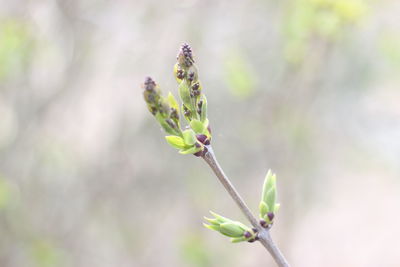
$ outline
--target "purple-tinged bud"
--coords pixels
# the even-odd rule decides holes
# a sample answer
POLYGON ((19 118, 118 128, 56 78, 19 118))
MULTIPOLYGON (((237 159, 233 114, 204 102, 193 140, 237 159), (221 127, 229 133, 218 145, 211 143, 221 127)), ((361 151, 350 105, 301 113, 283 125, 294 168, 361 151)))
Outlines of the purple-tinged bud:
POLYGON ((245 231, 244 233, 244 237, 246 238, 250 238, 252 235, 249 231, 245 231))
POLYGON ((274 218, 274 213, 270 212, 268 212, 267 214, 269 221, 270 219, 271 223, 274 218))
POLYGON ((170 111, 170 118, 172 119, 179 120, 179 116, 177 110, 175 108, 171 108, 170 111))
POLYGON ((203 144, 205 144, 206 140, 207 140, 207 136, 203 134, 197 134, 196 136, 197 140, 203 144))
POLYGON ((200 86, 199 83, 196 83, 192 85, 192 89, 195 91, 197 91, 198 90, 200 86))
MULTIPOLYGON (((193 154, 194 155, 197 157, 200 157, 204 155, 203 152, 204 154, 204 150, 201 150, 193 154)), ((194 144, 196 148, 198 148, 202 147, 201 144, 200 144, 197 142, 194 144)))
POLYGON ((262 227, 267 228, 268 225, 266 221, 262 219, 259 221, 259 222, 262 227))
POLYGON ((188 117, 192 116, 191 115, 191 111, 185 106, 183 106, 184 111, 184 115, 188 117))
POLYGON ((179 65, 184 68, 188 68, 193 65, 194 62, 193 57, 192 51, 189 45, 185 43, 181 46, 177 57, 178 63, 179 65))
POLYGON ((193 93, 190 94, 194 96, 199 96, 200 95, 200 91, 196 90, 193 90, 193 93))
POLYGON ((253 227, 252 230, 255 234, 256 233, 258 232, 258 229, 253 227))
POLYGON ((154 115, 156 115, 157 111, 157 108, 155 107, 150 107, 150 112, 154 115))
POLYGON ((184 77, 184 71, 182 70, 178 70, 176 76, 177 74, 177 78, 179 79, 183 79, 184 77))
POLYGON ((150 77, 146 77, 143 86, 144 84, 144 89, 148 91, 153 91, 155 89, 156 85, 155 81, 150 77))
POLYGON ((194 79, 195 73, 193 72, 192 72, 188 74, 188 79, 191 83, 194 79))
POLYGON ((193 155, 197 157, 202 157, 203 155, 203 151, 199 151, 193 154, 193 155))
POLYGON ((166 119, 166 123, 172 128, 174 129, 177 128, 176 124, 170 119, 166 119))

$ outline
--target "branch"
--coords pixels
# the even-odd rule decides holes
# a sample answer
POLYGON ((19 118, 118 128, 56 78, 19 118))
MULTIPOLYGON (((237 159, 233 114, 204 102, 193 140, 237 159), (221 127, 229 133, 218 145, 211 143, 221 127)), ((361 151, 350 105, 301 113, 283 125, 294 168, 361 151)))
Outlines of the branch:
POLYGON ((203 156, 203 158, 211 168, 219 180, 239 207, 243 213, 254 227, 258 230, 258 236, 259 240, 272 256, 279 267, 289 267, 289 264, 279 249, 275 244, 272 239, 268 229, 261 226, 256 218, 252 213, 235 188, 228 178, 219 164, 212 149, 211 144, 207 146, 207 152, 203 156))

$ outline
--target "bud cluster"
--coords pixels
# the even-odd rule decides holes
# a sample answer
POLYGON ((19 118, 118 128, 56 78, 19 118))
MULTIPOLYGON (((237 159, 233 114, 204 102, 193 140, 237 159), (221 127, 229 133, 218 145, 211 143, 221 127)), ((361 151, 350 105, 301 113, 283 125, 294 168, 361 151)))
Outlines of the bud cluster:
POLYGON ((194 62, 192 51, 188 44, 183 44, 180 49, 177 57, 177 61, 174 67, 174 74, 177 81, 179 85, 179 93, 182 100, 183 104, 182 108, 184 116, 189 123, 192 119, 197 119, 204 123, 208 126, 207 115, 207 104, 206 97, 202 93, 202 88, 200 80, 199 82, 198 72, 197 68, 194 62))
POLYGON ((181 154, 193 154, 196 156, 202 156, 208 151, 206 146, 210 144, 211 136, 208 117, 207 119, 207 102, 206 98, 202 93, 201 83, 198 79, 198 73, 197 68, 194 64, 193 54, 191 48, 188 44, 183 44, 180 49, 177 58, 177 62, 174 67, 174 73, 179 86, 179 95, 182 102, 181 110, 189 125, 183 131, 180 125, 179 106, 173 95, 169 93, 168 98, 163 98, 155 82, 149 76, 145 81, 143 85, 144 91, 144 98, 147 104, 149 110, 156 118, 165 131, 171 135, 166 137, 167 142, 172 146, 178 149, 181 154))
POLYGON ((264 182, 261 200, 259 207, 260 215, 260 225, 263 227, 268 228, 272 226, 273 220, 278 210, 279 210, 280 204, 276 203, 277 194, 276 185, 276 175, 269 170, 267 174, 264 182))
POLYGON ((258 239, 257 234, 257 229, 253 228, 253 229, 245 225, 240 222, 234 221, 219 215, 211 211, 210 212, 215 218, 210 218, 204 217, 209 224, 204 223, 203 225, 207 228, 213 230, 217 231, 226 236, 231 237, 230 241, 233 243, 241 242, 244 241, 253 242, 258 239))
POLYGON ((161 94, 161 92, 154 80, 147 76, 143 84, 144 91, 143 94, 149 110, 154 116, 167 133, 175 135, 181 135, 180 123, 179 118, 179 109, 173 96, 170 94, 166 100, 161 94))

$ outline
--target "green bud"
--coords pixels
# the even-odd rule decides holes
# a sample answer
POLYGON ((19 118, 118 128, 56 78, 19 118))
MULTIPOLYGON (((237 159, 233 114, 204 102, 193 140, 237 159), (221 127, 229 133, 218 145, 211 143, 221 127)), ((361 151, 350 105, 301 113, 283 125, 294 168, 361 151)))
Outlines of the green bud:
POLYGON ((247 226, 239 222, 231 220, 215 213, 210 211, 210 212, 215 218, 211 219, 205 217, 205 219, 209 224, 203 224, 206 228, 217 231, 226 236, 231 237, 231 242, 235 243, 243 241, 252 241, 256 240, 257 236, 256 230, 254 230, 247 226))
POLYGON ((268 192, 272 190, 275 190, 276 184, 276 178, 275 174, 272 173, 271 170, 269 170, 265 178, 263 188, 262 195, 262 199, 268 206, 269 207, 274 207, 274 205, 276 203, 272 203, 273 205, 271 205, 267 199, 268 199, 268 192))
POLYGON ((246 230, 245 230, 239 225, 235 223, 231 223, 227 222, 229 223, 222 223, 220 226, 220 232, 225 235, 231 237, 239 237, 243 236, 243 235, 246 230))
POLYGON ((260 205, 259 206, 260 217, 267 222, 267 225, 271 224, 274 217, 274 215, 278 210, 280 205, 276 202, 277 195, 276 184, 276 175, 271 172, 271 170, 269 170, 265 178, 263 188, 260 205))

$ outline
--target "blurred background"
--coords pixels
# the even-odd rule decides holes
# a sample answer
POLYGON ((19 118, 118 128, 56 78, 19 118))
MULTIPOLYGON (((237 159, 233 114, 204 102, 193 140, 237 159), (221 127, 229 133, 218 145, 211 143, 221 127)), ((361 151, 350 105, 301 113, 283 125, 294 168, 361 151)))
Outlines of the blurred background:
POLYGON ((285 0, 281 1, 137 0, 132 1, 88 0, 81 1, 63 0, 0 0, 0 267, 173 266, 232 266, 243 267, 276 266, 260 244, 230 244, 225 237, 202 227, 202 217, 212 210, 236 220, 247 222, 204 162, 198 158, 180 155, 165 142, 164 135, 143 101, 141 84, 147 75, 152 75, 166 94, 170 90, 177 96, 177 87, 172 71, 180 44, 187 41, 192 46, 209 106, 214 148, 221 164, 250 206, 256 213, 264 177, 269 167, 277 173, 281 208, 272 231, 272 236, 293 266, 399 266, 400 212, 400 2, 396 0, 285 0))

